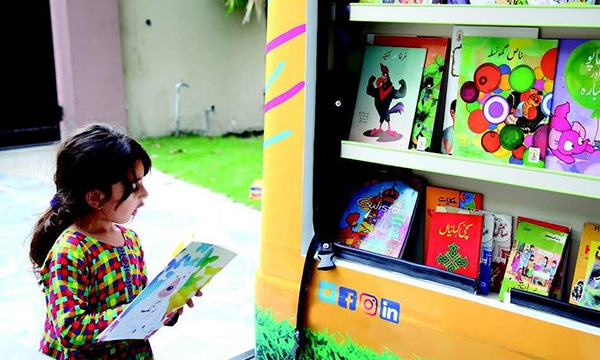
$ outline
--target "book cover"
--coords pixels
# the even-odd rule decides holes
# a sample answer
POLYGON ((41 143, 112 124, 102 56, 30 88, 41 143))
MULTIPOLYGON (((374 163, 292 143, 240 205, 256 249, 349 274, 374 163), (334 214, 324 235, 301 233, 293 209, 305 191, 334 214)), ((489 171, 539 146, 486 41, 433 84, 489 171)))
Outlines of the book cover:
POLYGON ((441 86, 446 69, 446 61, 449 39, 442 37, 406 36, 376 34, 372 36, 372 43, 375 45, 398 46, 404 47, 423 48, 427 51, 414 122, 409 145, 409 149, 416 149, 420 151, 431 151, 432 141, 432 137, 434 133, 434 128, 437 127, 436 120, 438 116, 438 106, 440 99, 441 86))
POLYGON ((428 185, 425 191, 425 209, 424 232, 424 238, 423 253, 427 255, 431 225, 431 216, 438 206, 449 206, 464 209, 483 209, 483 195, 484 194, 456 189, 446 188, 428 185))
POLYGON ((585 281, 582 298, 579 303, 580 306, 600 311, 600 241, 592 239, 590 252, 588 258, 585 281))
POLYGON ((338 241, 342 244, 356 248, 396 258, 401 257, 407 241, 415 215, 419 198, 424 188, 424 178, 414 177, 405 181, 401 179, 387 181, 376 181, 361 188, 352 195, 339 223, 338 241))
POLYGON ((588 223, 584 223, 579 245, 573 276, 569 297, 569 303, 583 306, 581 303, 583 299, 585 285, 589 278, 587 271, 589 257, 592 252, 592 241, 600 241, 600 224, 588 223))
POLYGON ((569 6, 572 4, 576 4, 577 6, 586 5, 593 5, 595 0, 463 0, 467 3, 474 5, 515 5, 534 6, 545 5, 543 6, 558 5, 569 6))
POLYGON ((196 241, 192 241, 175 256, 168 264, 125 309, 98 337, 98 341, 107 341, 131 339, 147 339, 157 331, 190 299, 195 295, 196 291, 201 289, 209 283, 237 254, 227 249, 213 244, 196 241))
POLYGON ((425 59, 427 49, 390 46, 367 45, 365 50, 354 112, 350 129, 349 140, 354 141, 388 146, 400 149, 408 149, 418 98, 425 59))
POLYGON ((554 299, 563 301, 563 294, 565 287, 565 278, 568 266, 568 261, 571 242, 568 238, 560 263, 557 264, 557 269, 553 263, 550 272, 555 274, 550 288, 550 292, 549 296, 554 299))
POLYGON ((507 264, 512 246, 513 238, 512 234, 513 230, 513 219, 511 215, 495 213, 496 212, 491 212, 494 217, 493 244, 491 269, 490 280, 490 291, 498 293, 500 291, 501 283, 505 273, 507 264))
POLYGON ((504 38, 496 37, 464 36, 463 41, 455 119, 453 155, 508 164, 543 167, 547 135, 547 126, 552 100, 552 93, 555 75, 558 40, 553 39, 504 38))
POLYGON ((549 297, 556 299, 562 299, 562 295, 564 286, 564 281, 567 269, 570 245, 570 241, 569 241, 571 230, 570 226, 563 225, 558 223, 521 216, 517 218, 517 222, 524 221, 563 232, 568 234, 567 242, 563 251, 563 255, 558 263, 551 263, 551 273, 553 277, 552 283, 550 287, 549 297))
POLYGON ((596 176, 600 178, 600 40, 578 39, 559 39, 556 73, 552 103, 552 113, 549 121, 548 140, 546 155, 545 167, 550 169, 596 176))
POLYGON ((441 153, 451 155, 453 152, 455 111, 458 92, 458 79, 460 68, 462 48, 462 43, 464 36, 468 36, 509 37, 537 38, 539 34, 539 28, 525 27, 504 27, 482 26, 467 26, 457 25, 453 27, 448 60, 448 71, 443 122, 441 140, 441 153))
POLYGON ((470 277, 477 280, 481 255, 481 245, 483 229, 483 216, 478 214, 471 214, 444 212, 433 211, 431 220, 430 241, 428 251, 425 255, 425 265, 470 277))
POLYGON ((444 3, 440 0, 360 0, 359 3, 380 4, 439 4, 444 3))
POLYGON ((517 227, 515 235, 515 245, 511 251, 508 263, 499 294, 499 300, 503 301, 511 289, 515 288, 545 296, 549 296, 551 285, 557 268, 562 258, 569 233, 533 223, 521 218, 517 218, 517 227))
POLYGON ((492 213, 481 210, 473 209, 463 209, 447 206, 438 206, 435 211, 442 212, 447 212, 473 214, 483 215, 483 227, 481 239, 481 252, 479 266, 479 271, 477 281, 477 294, 484 295, 488 295, 490 288, 490 282, 493 246, 493 239, 495 219, 492 213))

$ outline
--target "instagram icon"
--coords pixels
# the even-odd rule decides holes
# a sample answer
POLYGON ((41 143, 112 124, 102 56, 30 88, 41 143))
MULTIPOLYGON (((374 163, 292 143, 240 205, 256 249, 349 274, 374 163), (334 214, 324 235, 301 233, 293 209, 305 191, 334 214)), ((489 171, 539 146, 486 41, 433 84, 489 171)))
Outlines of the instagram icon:
POLYGON ((370 316, 374 316, 378 314, 378 301, 376 297, 370 294, 366 293, 361 293, 359 299, 360 306, 364 309, 365 314, 370 316))

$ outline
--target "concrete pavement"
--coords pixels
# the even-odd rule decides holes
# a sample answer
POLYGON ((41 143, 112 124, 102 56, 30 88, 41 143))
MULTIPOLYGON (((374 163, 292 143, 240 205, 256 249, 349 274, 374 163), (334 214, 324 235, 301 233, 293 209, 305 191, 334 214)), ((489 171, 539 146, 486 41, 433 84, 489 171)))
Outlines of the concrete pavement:
MULTIPOLYGON (((156 359, 193 359, 226 360, 254 348, 254 276, 259 262, 260 211, 235 203, 224 196, 190 184, 153 169, 144 181, 150 195, 134 220, 128 225, 139 233, 144 248, 150 277, 155 275, 168 263, 173 251, 180 242, 188 239, 195 233, 197 239, 224 245, 236 251, 238 255, 204 290, 204 296, 197 298, 193 309, 186 308, 176 327, 162 327, 151 339, 156 359)), ((0 151, 0 264, 0 353, 4 359, 30 359, 35 355, 43 327, 44 305, 43 295, 35 280, 28 258, 29 235, 39 213, 45 209, 54 193, 52 179, 56 144, 35 147, 0 151)))

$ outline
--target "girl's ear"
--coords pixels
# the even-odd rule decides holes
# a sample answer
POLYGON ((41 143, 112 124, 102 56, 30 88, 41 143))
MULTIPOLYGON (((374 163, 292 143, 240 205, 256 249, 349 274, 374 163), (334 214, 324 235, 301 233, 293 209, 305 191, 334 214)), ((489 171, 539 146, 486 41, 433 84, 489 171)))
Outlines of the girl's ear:
POLYGON ((101 209, 105 201, 105 195, 102 191, 98 190, 91 190, 86 193, 86 200, 89 205, 93 208, 98 210, 101 209))

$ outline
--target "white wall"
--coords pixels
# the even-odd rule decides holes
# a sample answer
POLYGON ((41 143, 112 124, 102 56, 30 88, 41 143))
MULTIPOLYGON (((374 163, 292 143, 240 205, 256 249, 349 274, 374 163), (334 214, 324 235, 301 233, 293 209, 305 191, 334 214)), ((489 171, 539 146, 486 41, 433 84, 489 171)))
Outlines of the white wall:
POLYGON ((175 84, 180 81, 186 81, 191 87, 180 89, 180 131, 206 132, 206 110, 215 105, 215 111, 208 113, 210 131, 207 135, 217 135, 263 129, 263 115, 265 72, 266 19, 257 22, 255 15, 250 23, 241 26, 243 11, 227 16, 221 0, 119 0, 119 7, 125 83, 127 117, 129 132, 135 137, 150 137, 167 135, 175 130, 175 84))

